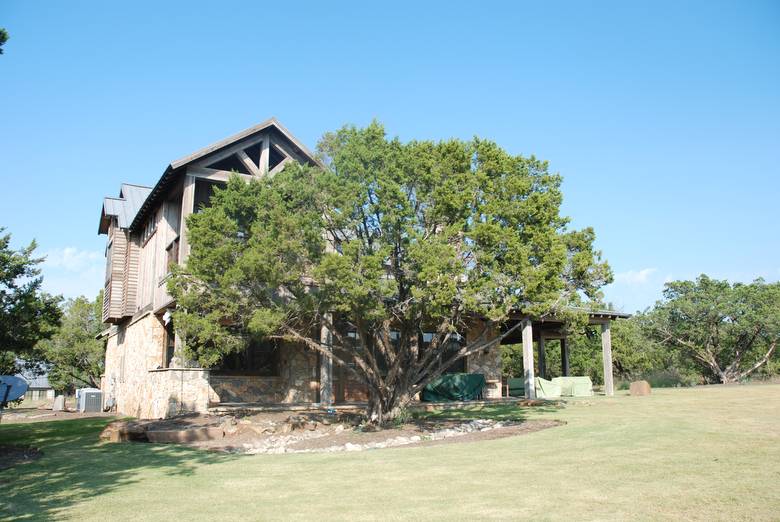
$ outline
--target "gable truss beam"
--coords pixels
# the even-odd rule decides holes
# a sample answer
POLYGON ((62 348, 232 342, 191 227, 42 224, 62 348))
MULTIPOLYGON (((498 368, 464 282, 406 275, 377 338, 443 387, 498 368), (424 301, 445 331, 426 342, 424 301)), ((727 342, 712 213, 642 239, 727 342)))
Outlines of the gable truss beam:
POLYGON ((246 181, 253 179, 253 176, 235 172, 213 169, 205 167, 193 166, 189 166, 187 169, 187 174, 194 177, 214 181, 227 182, 231 176, 236 175, 246 181))

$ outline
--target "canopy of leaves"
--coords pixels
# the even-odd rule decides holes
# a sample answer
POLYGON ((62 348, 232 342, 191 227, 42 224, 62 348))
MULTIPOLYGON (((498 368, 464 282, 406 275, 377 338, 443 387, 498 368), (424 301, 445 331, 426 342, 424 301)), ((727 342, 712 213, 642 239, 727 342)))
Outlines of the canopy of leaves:
MULTIPOLYGON (((212 206, 187 220, 191 250, 186 269, 176 270, 169 287, 178 304, 174 323, 185 334, 190 355, 207 367, 216 364, 224 354, 242 349, 251 337, 279 336, 309 344, 314 350, 319 324, 335 312, 332 328, 339 344, 345 344, 339 332, 355 331, 359 340, 351 356, 362 376, 376 394, 398 385, 398 378, 416 386, 437 374, 446 361, 436 366, 434 354, 422 355, 416 341, 423 330, 437 333, 427 350, 442 348, 455 332, 463 332, 475 317, 499 325, 516 309, 536 315, 567 312, 565 305, 583 298, 599 298, 599 288, 611 280, 611 271, 593 248, 593 230, 568 231, 568 220, 560 216, 561 177, 548 172, 547 162, 510 154, 485 139, 404 142, 386 138, 383 126, 375 123, 363 129, 348 127, 324 136, 319 147, 324 164, 316 166, 291 165, 274 177, 248 183, 234 179, 212 197, 212 206), (391 343, 391 329, 400 336, 391 343)), ((479 347, 477 343, 458 352, 460 357, 479 347)))
POLYGON ((3 54, 4 51, 2 47, 6 43, 9 38, 8 32, 3 28, 0 28, 0 54, 3 54))
POLYGON ((70 390, 77 387, 99 387, 100 379, 104 367, 105 347, 104 341, 96 338, 103 328, 102 319, 102 291, 94 301, 90 301, 84 296, 66 301, 61 325, 50 339, 40 341, 35 348, 42 359, 49 363, 49 381, 56 390, 70 390))
POLYGON ((653 338, 670 348, 687 354, 702 368, 709 379, 726 383, 742 380, 766 364, 775 357, 777 344, 780 339, 780 283, 767 283, 760 279, 748 284, 716 280, 702 275, 694 281, 677 281, 666 284, 664 299, 658 302, 648 318, 646 329, 653 338))
POLYGON ((34 358, 33 348, 39 340, 47 338, 53 334, 59 322, 61 314, 59 307, 60 297, 51 296, 41 291, 42 278, 38 266, 44 259, 32 257, 36 246, 34 241, 27 247, 17 251, 10 248, 11 234, 3 234, 4 229, 0 227, 0 373, 14 373, 20 370, 17 366, 17 361, 34 358))

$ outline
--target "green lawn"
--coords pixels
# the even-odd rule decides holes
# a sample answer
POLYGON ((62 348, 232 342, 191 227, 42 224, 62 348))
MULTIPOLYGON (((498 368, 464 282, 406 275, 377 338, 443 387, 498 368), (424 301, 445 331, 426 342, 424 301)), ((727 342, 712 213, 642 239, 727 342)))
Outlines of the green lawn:
POLYGON ((106 419, 0 425, 0 443, 35 444, 46 453, 40 461, 0 472, 0 519, 72 518, 81 520, 224 519, 459 519, 474 518, 519 519, 731 519, 780 520, 780 384, 653 391, 652 397, 618 397, 571 401, 562 410, 493 408, 485 414, 564 419, 568 425, 522 436, 491 441, 337 454, 225 456, 174 447, 143 444, 99 445, 95 440, 106 419))

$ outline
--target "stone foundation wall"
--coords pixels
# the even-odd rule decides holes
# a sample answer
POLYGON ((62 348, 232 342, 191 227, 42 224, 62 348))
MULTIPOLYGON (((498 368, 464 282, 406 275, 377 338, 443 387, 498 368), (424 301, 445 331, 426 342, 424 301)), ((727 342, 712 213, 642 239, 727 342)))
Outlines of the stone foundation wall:
POLYGON ((285 344, 280 348, 279 375, 271 377, 247 375, 226 375, 213 372, 210 377, 211 389, 209 399, 211 403, 252 402, 256 403, 277 404, 313 403, 318 400, 317 357, 315 353, 307 350, 302 346, 294 344, 285 344))
POLYGON ((109 336, 107 343, 105 370, 101 383, 105 401, 111 399, 115 401, 117 413, 140 418, 162 418, 186 411, 205 412, 208 407, 209 387, 207 370, 186 368, 161 369, 165 339, 164 325, 158 317, 151 313, 142 316, 134 321, 119 325, 109 336))
POLYGON ((185 412, 206 412, 210 404, 222 402, 252 402, 272 404, 313 403, 318 400, 317 355, 298 345, 284 345, 280 354, 280 376, 273 377, 216 375, 206 369, 192 368, 162 368, 165 338, 164 326, 158 316, 147 314, 132 322, 120 326, 108 337, 104 375, 100 382, 105 401, 114 398, 117 413, 144 419, 163 418, 185 412))

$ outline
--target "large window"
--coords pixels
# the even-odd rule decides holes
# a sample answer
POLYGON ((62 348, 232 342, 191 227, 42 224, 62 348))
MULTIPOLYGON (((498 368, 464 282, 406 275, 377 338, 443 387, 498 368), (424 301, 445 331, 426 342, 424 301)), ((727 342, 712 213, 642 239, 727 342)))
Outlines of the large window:
POLYGON ((220 373, 238 375, 279 376, 280 374, 279 353, 280 351, 278 343, 273 341, 250 341, 244 350, 226 355, 221 363, 214 369, 220 373))
POLYGON ((193 210, 194 213, 198 213, 201 209, 208 208, 211 206, 210 200, 216 187, 224 187, 224 183, 216 181, 212 181, 201 179, 197 179, 195 183, 194 205, 193 210))
MULTIPOLYGON (((465 343, 465 338, 458 334, 454 334, 444 351, 440 350, 439 361, 443 362, 455 355, 455 353, 463 347, 465 343)), ((457 360, 444 370, 444 373, 466 373, 466 358, 463 357, 457 360)), ((424 350, 428 348, 435 334, 433 333, 427 332, 422 335, 422 349, 424 350)))

